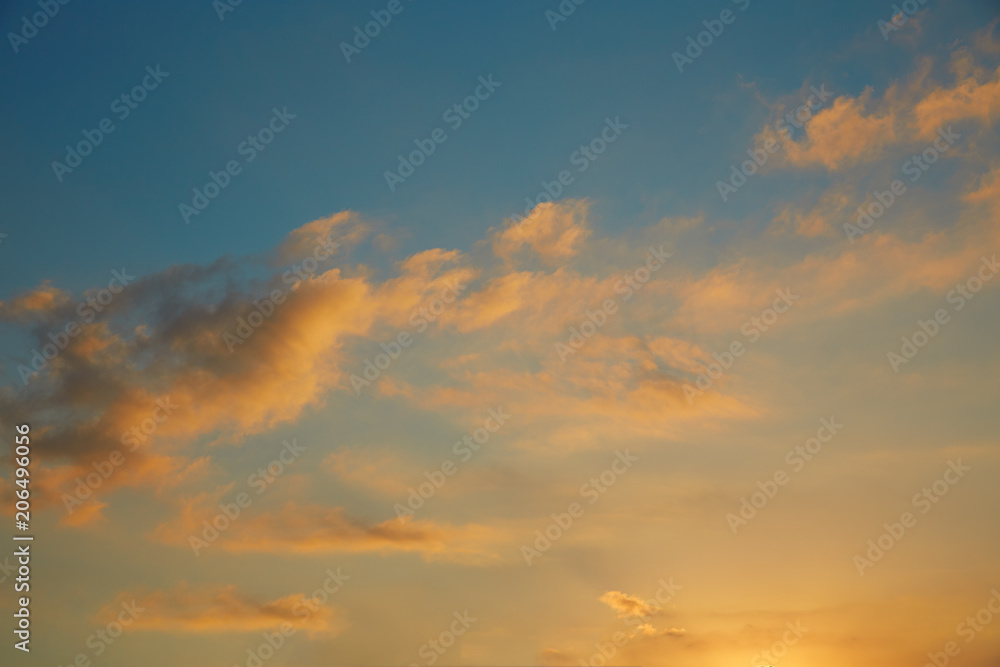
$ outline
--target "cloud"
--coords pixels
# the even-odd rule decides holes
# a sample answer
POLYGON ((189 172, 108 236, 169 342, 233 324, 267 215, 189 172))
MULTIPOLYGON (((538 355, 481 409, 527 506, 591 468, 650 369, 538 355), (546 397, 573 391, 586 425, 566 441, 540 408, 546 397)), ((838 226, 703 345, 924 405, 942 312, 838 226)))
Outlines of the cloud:
MULTIPOLYGON (((992 125, 1000 114, 1000 68, 979 66, 976 61, 977 53, 989 52, 982 44, 996 45, 983 30, 974 37, 975 50, 959 49, 952 54, 951 67, 955 80, 949 84, 934 80, 932 59, 926 58, 918 61, 917 66, 906 80, 895 82, 878 98, 870 86, 857 96, 843 95, 835 98, 832 105, 819 110, 803 124, 802 137, 782 136, 768 123, 754 139, 758 147, 770 138, 778 141, 782 149, 775 156, 772 165, 785 168, 821 167, 831 172, 843 172, 852 167, 892 156, 909 157, 908 149, 915 144, 933 141, 939 130, 964 121, 976 122, 985 128, 992 125)), ((822 226, 813 226, 808 219, 790 221, 808 236, 810 231, 820 232, 822 226)))
POLYGON ((530 247, 545 263, 552 264, 566 261, 574 256, 590 233, 586 225, 586 221, 589 205, 585 200, 565 200, 558 203, 549 202, 538 204, 524 220, 509 222, 493 236, 493 249, 495 254, 507 262, 512 262, 515 254, 525 246, 530 247))
POLYGON ((982 176, 970 191, 963 196, 964 200, 971 203, 985 205, 991 210, 994 215, 1000 211, 1000 165, 993 168, 982 176))
POLYGON ((701 373, 710 361, 710 355, 697 346, 687 341, 666 337, 660 337, 648 341, 649 348, 656 357, 662 360, 670 366, 679 370, 695 373, 701 373))
POLYGON ((376 451, 361 448, 347 447, 331 453, 322 462, 323 468, 330 471, 342 482, 356 486, 373 490, 385 496, 401 496, 407 494, 407 486, 412 480, 412 466, 408 466, 398 452, 392 450, 376 451))
MULTIPOLYGON (((435 300, 448 299, 446 306, 448 310, 454 310, 456 295, 462 296, 470 283, 478 277, 480 271, 468 265, 468 259, 457 250, 445 250, 436 248, 419 252, 398 263, 396 267, 399 275, 385 280, 380 284, 373 286, 372 301, 376 308, 374 325, 381 324, 396 329, 385 331, 388 337, 395 338, 399 330, 414 327, 414 321, 418 316, 436 325, 439 319, 428 315, 427 310, 435 300)), ((378 332, 373 332, 373 337, 379 337, 378 332)))
POLYGON ((805 125, 806 138, 796 141, 788 137, 783 140, 783 159, 789 164, 795 166, 822 166, 831 170, 838 170, 860 162, 880 157, 884 148, 895 141, 895 116, 891 113, 868 112, 872 89, 868 89, 858 98, 842 96, 835 99, 831 107, 819 110, 805 125))
MULTIPOLYGON (((349 375, 361 368, 359 346, 412 328, 412 316, 450 286, 462 285, 460 298, 431 323, 429 340, 408 360, 423 372, 415 377, 396 369, 379 380, 378 398, 399 397, 424 410, 449 414, 503 404, 520 417, 511 446, 559 453, 595 447, 609 437, 675 438, 723 419, 753 419, 763 414, 754 397, 732 394, 728 375, 691 406, 681 387, 704 369, 722 334, 737 337, 740 325, 772 302, 777 289, 791 288, 826 318, 856 312, 920 290, 946 289, 998 234, 980 220, 961 218, 945 233, 918 214, 909 217, 905 234, 895 233, 887 218, 853 245, 830 235, 855 205, 852 189, 839 180, 811 203, 780 208, 771 227, 816 241, 807 254, 775 246, 773 233, 720 249, 711 243, 713 228, 697 216, 683 224, 654 226, 625 238, 593 238, 586 199, 540 204, 524 219, 493 231, 468 255, 456 249, 430 248, 399 261, 385 278, 369 266, 347 264, 347 249, 368 235, 368 224, 348 210, 302 225, 264 257, 221 259, 207 266, 179 265, 131 282, 93 322, 82 322, 78 336, 22 391, 0 388, 0 422, 34 419, 48 445, 37 464, 55 480, 38 499, 40 506, 57 502, 73 481, 122 445, 123 435, 148 420, 157 402, 168 397, 180 407, 127 456, 128 475, 113 475, 96 494, 102 496, 127 483, 139 486, 159 475, 184 478, 210 470, 211 458, 192 468, 209 444, 237 444, 344 397, 337 390, 350 391, 349 375), (646 246, 633 240, 672 232, 695 250, 652 278, 627 302, 617 289, 621 276, 640 263, 646 246), (553 348, 609 297, 620 307, 564 364, 553 348), (305 278, 284 268, 289 260, 298 263, 329 236, 344 248, 305 278), (254 327, 247 324, 257 305, 267 312, 254 327), (277 291, 281 304, 260 301, 277 291), (542 262, 525 269, 520 263, 536 258, 542 262)), ((924 66, 908 83, 894 86, 878 101, 869 90, 857 98, 842 97, 808 121, 805 137, 785 150, 791 162, 834 169, 873 159, 913 135, 902 100, 934 99, 924 66)), ((31 335, 37 346, 75 314, 65 294, 48 285, 32 308, 8 306, 11 312, 33 312, 31 335)), ((964 206, 972 208, 995 201, 996 173, 967 189, 964 206)), ((66 520, 83 527, 97 522, 100 510, 66 520)), ((969 104, 979 118, 992 118, 982 104, 969 104)), ((352 524, 342 516, 330 516, 337 530, 352 524)), ((987 84, 976 84, 967 94, 980 99, 987 84)), ((327 462, 347 482, 346 467, 327 462)), ((975 67, 963 66, 970 76, 982 77, 975 67)), ((798 309, 777 326, 794 323, 798 309)), ((344 542, 374 543, 348 536, 344 542)), ((962 105, 940 102, 935 109, 962 105)))
MULTIPOLYGON (((502 562, 496 548, 509 540, 511 536, 503 529, 475 524, 456 526, 425 520, 414 520, 407 516, 371 524, 349 516, 344 508, 288 502, 278 508, 234 521, 211 546, 232 552, 243 552, 312 554, 321 553, 412 552, 421 554, 425 559, 458 562, 470 565, 488 565, 502 562)), ((218 500, 231 489, 227 486, 180 501, 180 512, 177 517, 157 527, 152 535, 163 543, 190 548, 191 537, 201 539, 205 520, 210 520, 218 511, 218 500)))
MULTIPOLYGON (((77 322, 79 331, 57 355, 18 392, 11 387, 0 388, 0 423, 37 423, 36 434, 47 441, 35 464, 51 472, 62 465, 58 478, 65 485, 35 497, 39 507, 57 503, 77 475, 86 475, 117 451, 127 453, 127 473, 110 476, 95 493, 105 495, 129 479, 139 484, 152 460, 161 474, 174 475, 185 468, 191 448, 201 443, 235 443, 298 418, 307 408, 320 406, 329 390, 344 381, 345 346, 378 324, 402 321, 422 298, 450 281, 470 278, 475 272, 455 265, 457 253, 431 249, 402 263, 399 276, 375 286, 363 275, 348 275, 322 252, 311 274, 279 265, 274 271, 257 276, 258 258, 224 259, 207 266, 180 265, 130 282, 91 322, 79 317, 63 292, 49 286, 7 304, 7 314, 33 312, 31 335, 37 347, 49 342, 48 333, 62 331, 67 321, 77 322), (140 443, 127 434, 151 424, 153 431, 138 433, 140 443), (165 414, 156 407, 165 400, 176 406, 165 414)), ((305 254, 315 259, 314 250, 327 248, 316 238, 355 238, 359 224, 355 215, 347 212, 307 224, 291 233, 267 261, 305 254)), ((69 521, 85 526, 82 516, 69 521)))
POLYGON ((577 665, 580 659, 575 653, 557 649, 548 648, 541 651, 541 661, 544 665, 556 667, 567 667, 571 665, 577 665))
POLYGON ((600 596, 599 600, 612 608, 617 613, 619 618, 640 617, 648 617, 656 615, 661 611, 658 606, 650 605, 645 602, 640 598, 623 593, 619 591, 609 591, 600 596))
POLYGON ((338 246, 351 246, 363 240, 370 232, 370 227, 362 221, 358 214, 350 210, 338 212, 325 218, 318 219, 292 230, 285 238, 272 255, 272 263, 278 266, 302 261, 311 256, 318 245, 325 245, 327 241, 338 246))
MULTIPOLYGON (((954 215, 946 229, 919 209, 905 217, 905 228, 897 232, 889 218, 883 218, 862 237, 851 244, 843 235, 806 254, 776 253, 752 249, 728 261, 722 261, 700 276, 689 277, 675 283, 679 301, 670 324, 673 329, 704 334, 738 333, 742 324, 773 302, 776 289, 788 288, 802 300, 773 326, 781 327, 798 318, 830 319, 876 307, 897 298, 923 291, 943 294, 976 265, 983 252, 1000 246, 1000 225, 976 208, 983 205, 989 210, 1000 194, 996 169, 984 174, 968 192, 954 196, 954 215)), ((841 219, 841 223, 856 222, 856 213, 841 219)))
POLYGON ((840 234, 841 226, 844 220, 861 202, 856 201, 853 189, 837 185, 822 192, 813 205, 782 204, 773 219, 769 231, 777 235, 791 234, 807 238, 834 237, 840 234))
POLYGON ((102 513, 109 504, 95 500, 91 502, 86 502, 78 508, 74 508, 74 511, 66 514, 60 518, 59 525, 74 527, 89 526, 106 520, 102 513))
POLYGON ((344 629, 343 615, 328 605, 318 605, 305 594, 297 593, 267 602, 252 598, 239 591, 236 586, 192 586, 182 581, 172 590, 132 594, 124 592, 97 613, 94 620, 102 624, 118 620, 123 608, 134 609, 136 613, 130 629, 176 633, 255 633, 267 630, 273 631, 286 623, 298 630, 305 630, 311 635, 335 636, 344 629))
POLYGON ((27 323, 37 319, 44 319, 46 315, 66 305, 70 300, 70 295, 66 292, 50 285, 48 281, 44 281, 39 287, 21 294, 8 301, 0 302, 0 320, 12 322, 27 323))
POLYGON ((501 406, 512 415, 510 426, 504 426, 504 438, 514 447, 536 453, 566 453, 596 448, 626 438, 651 438, 680 439, 686 430, 713 420, 754 418, 757 414, 755 409, 738 398, 717 394, 708 395, 691 406, 684 395, 682 386, 686 379, 667 370, 659 369, 653 354, 641 339, 633 337, 615 338, 595 335, 564 366, 553 353, 538 370, 494 368, 472 372, 458 370, 445 382, 416 386, 396 381, 396 391, 421 409, 477 415, 485 406, 501 406))
POLYGON ((466 332, 484 328, 492 325, 502 318, 527 306, 530 299, 544 298, 534 289, 545 279, 529 272, 518 272, 504 275, 491 280, 484 287, 467 298, 452 314, 446 315, 444 321, 450 323, 460 331, 466 332))
POLYGON ((965 120, 975 120, 985 125, 991 125, 1000 114, 1000 67, 987 79, 978 81, 975 71, 952 87, 936 87, 917 103, 914 112, 916 125, 920 135, 926 138, 932 138, 939 128, 965 120))

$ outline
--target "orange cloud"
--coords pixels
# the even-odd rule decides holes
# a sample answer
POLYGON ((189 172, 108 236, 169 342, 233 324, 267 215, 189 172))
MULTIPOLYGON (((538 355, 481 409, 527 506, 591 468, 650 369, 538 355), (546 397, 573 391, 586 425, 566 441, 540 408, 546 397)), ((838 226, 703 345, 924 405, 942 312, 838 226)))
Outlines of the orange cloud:
POLYGON ((567 260, 576 254, 580 246, 590 233, 586 225, 586 219, 589 206, 585 200, 565 200, 558 203, 549 202, 538 204, 525 219, 515 222, 510 222, 493 236, 493 252, 507 262, 511 262, 515 254, 524 246, 531 248, 546 263, 553 264, 567 260))
MULTIPOLYGON (((412 321, 420 308, 428 308, 435 299, 448 298, 447 309, 452 310, 456 307, 454 302, 466 292, 470 283, 478 277, 480 271, 465 264, 466 258, 456 250, 431 249, 417 253, 398 264, 399 276, 387 279, 376 288, 372 299, 377 309, 376 316, 377 321, 398 329, 387 333, 388 337, 394 337, 399 330, 415 326, 412 321)), ((441 321, 435 318, 435 326, 441 321)))
POLYGON ((73 513, 68 513, 60 518, 59 525, 74 527, 89 526, 104 520, 102 512, 108 505, 104 503, 96 500, 91 502, 85 502, 79 507, 74 509, 73 513))
MULTIPOLYGON (((500 529, 474 524, 457 527, 425 520, 413 520, 409 517, 392 518, 377 524, 367 524, 348 516, 342 507, 328 507, 314 504, 300 505, 288 502, 279 509, 235 520, 211 545, 232 552, 252 552, 309 554, 314 553, 413 552, 422 554, 426 559, 461 562, 472 565, 487 565, 501 562, 495 548, 509 539, 507 533, 500 529)), ((181 512, 175 519, 160 526, 154 531, 154 537, 164 543, 188 547, 191 538, 203 539, 204 520, 209 520, 218 513, 218 499, 232 487, 221 487, 214 492, 201 494, 182 502, 181 512)))
POLYGON ((483 328, 492 325, 505 316, 522 308, 534 293, 532 289, 538 282, 533 274, 525 272, 507 274, 492 280, 480 290, 467 297, 456 311, 445 318, 445 321, 451 322, 461 331, 465 332, 483 328))
POLYGON ((131 610, 132 628, 140 630, 180 633, 238 633, 274 630, 285 623, 298 630, 305 630, 311 635, 335 636, 344 629, 343 616, 328 605, 318 605, 305 594, 293 594, 268 602, 259 601, 243 594, 234 586, 193 587, 183 582, 171 590, 134 594, 122 593, 112 602, 104 606, 94 617, 99 624, 118 621, 123 609, 131 610))
POLYGON ((836 236, 840 231, 840 226, 845 218, 860 204, 846 188, 834 186, 821 194, 813 206, 798 206, 790 204, 782 205, 773 220, 769 231, 775 234, 789 233, 807 238, 828 237, 836 236))
POLYGON ((323 461, 323 467, 332 472, 343 482, 359 487, 371 489, 387 496, 394 495, 406 495, 408 483, 412 477, 412 468, 408 467, 397 452, 378 452, 357 448, 344 448, 328 455, 323 461))
POLYGON ((364 239, 370 231, 369 226, 360 220, 360 216, 352 211, 342 211, 327 217, 313 221, 291 231, 277 249, 273 258, 276 264, 297 263, 313 255, 317 245, 336 243, 340 246, 353 245, 364 239))
POLYGON ((798 141, 788 138, 783 139, 784 160, 795 166, 822 166, 832 170, 837 170, 864 160, 870 160, 881 155, 884 148, 895 141, 895 116, 891 113, 866 113, 871 97, 871 90, 867 89, 859 98, 846 96, 838 97, 831 107, 818 111, 805 125, 806 138, 798 141))
POLYGON ((25 323, 45 315, 68 303, 70 299, 69 293, 52 286, 45 280, 39 287, 21 294, 11 300, 0 303, 0 320, 25 323))
MULTIPOLYGON (((977 66, 975 52, 961 48, 953 54, 950 68, 957 81, 951 84, 942 84, 932 79, 932 61, 924 58, 906 81, 894 83, 877 100, 870 87, 857 97, 846 95, 836 98, 830 107, 819 110, 803 126, 804 138, 781 137, 768 125, 755 138, 758 145, 770 138, 777 140, 784 149, 775 156, 774 165, 789 167, 823 167, 831 171, 840 171, 857 164, 868 163, 887 156, 896 148, 902 156, 906 147, 915 143, 933 140, 939 129, 964 121, 975 121, 987 127, 993 124, 1000 113, 1000 68, 977 66)), ((976 52, 987 52, 998 47, 988 38, 988 28, 975 35, 976 52)), ((808 236, 813 229, 818 234, 824 227, 811 225, 809 219, 788 220, 808 236)))
POLYGON ((474 372, 457 371, 447 383, 416 387, 397 381, 397 392, 423 409, 476 414, 487 406, 501 406, 513 416, 510 426, 504 426, 504 437, 513 447, 538 453, 565 453, 596 448, 626 438, 651 438, 680 439, 686 430, 709 420, 754 418, 757 411, 739 398, 713 393, 690 405, 681 389, 688 380, 678 372, 658 369, 655 356, 642 339, 633 337, 615 338, 598 335, 590 339, 564 366, 553 354, 538 370, 493 368, 474 372))
POLYGON ((635 617, 648 617, 657 614, 660 610, 659 608, 648 604, 640 598, 623 593, 619 591, 609 591, 600 596, 600 601, 612 608, 620 618, 635 617))
POLYGON ((660 337, 648 341, 648 345, 653 354, 674 368, 694 373, 702 372, 707 364, 710 363, 710 355, 696 345, 683 340, 666 337, 660 337))
MULTIPOLYGON (((58 502, 61 493, 71 493, 75 476, 92 473, 91 466, 141 440, 141 448, 128 455, 128 474, 115 474, 94 493, 102 496, 128 480, 137 485, 150 478, 145 467, 172 478, 185 476, 187 448, 200 439, 234 443, 299 417, 306 408, 321 405, 327 391, 344 381, 345 345, 356 337, 370 333, 377 323, 402 323, 421 300, 448 285, 473 278, 476 271, 456 264, 461 258, 455 251, 429 250, 402 263, 402 274, 375 287, 365 277, 345 277, 343 268, 319 262, 311 275, 280 269, 259 283, 244 284, 233 275, 240 262, 221 260, 208 267, 182 266, 140 279, 126 286, 94 322, 80 322, 80 333, 19 393, 0 391, 0 421, 19 420, 47 424, 37 429, 47 443, 36 464, 49 467, 66 466, 56 478, 64 484, 36 497, 39 507, 58 502), (178 406, 165 414, 155 412, 158 401, 166 399, 178 406), (127 435, 137 428, 145 429, 137 436, 127 435), (48 417, 34 419, 43 410, 48 417)), ((346 212, 307 224, 292 233, 272 255, 276 261, 316 246, 316 236, 344 232, 350 237, 364 233, 354 213, 346 212)), ((68 298, 56 289, 47 287, 7 305, 8 314, 30 312, 43 319, 36 328, 37 343, 47 342, 47 331, 62 330, 66 314, 57 306, 68 298)), ((65 520, 83 526, 100 516, 88 509, 89 522, 82 516, 65 520)))
POLYGON ((982 204, 987 206, 995 214, 1000 211, 1000 165, 992 169, 982 176, 972 190, 964 195, 964 199, 969 202, 975 204, 982 204))
POLYGON ((951 88, 939 87, 931 91, 916 105, 914 112, 917 129, 923 138, 932 138, 939 128, 962 120, 973 119, 985 124, 992 124, 1000 114, 1000 68, 998 68, 989 80, 980 82, 976 78, 974 72, 951 88))

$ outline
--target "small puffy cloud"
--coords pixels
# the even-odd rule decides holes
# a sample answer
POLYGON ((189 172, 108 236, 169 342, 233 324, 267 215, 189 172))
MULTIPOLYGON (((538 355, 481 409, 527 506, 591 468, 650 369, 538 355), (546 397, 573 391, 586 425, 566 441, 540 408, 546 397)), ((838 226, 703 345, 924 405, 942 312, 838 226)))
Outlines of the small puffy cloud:
POLYGON ((617 613, 619 618, 638 617, 649 617, 657 614, 660 610, 659 606, 651 605, 635 596, 629 595, 620 591, 608 591, 602 595, 599 599, 617 613))

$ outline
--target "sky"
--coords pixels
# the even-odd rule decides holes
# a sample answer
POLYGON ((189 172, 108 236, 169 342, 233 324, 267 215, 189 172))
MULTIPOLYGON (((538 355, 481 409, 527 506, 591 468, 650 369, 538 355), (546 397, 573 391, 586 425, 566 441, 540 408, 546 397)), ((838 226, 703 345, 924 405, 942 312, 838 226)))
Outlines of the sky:
POLYGON ((176 2, 159 5, 16 0, 0 4, 0 197, 0 505, 9 537, 31 535, 28 588, 19 588, 15 539, 0 551, 5 665, 529 665, 994 667, 1000 659, 997 400, 1000 249, 1000 34, 995 1, 626 3, 588 2, 176 2), (30 641, 14 634, 20 608, 30 609, 30 641), (16 503, 27 488, 31 518, 19 529, 16 503))

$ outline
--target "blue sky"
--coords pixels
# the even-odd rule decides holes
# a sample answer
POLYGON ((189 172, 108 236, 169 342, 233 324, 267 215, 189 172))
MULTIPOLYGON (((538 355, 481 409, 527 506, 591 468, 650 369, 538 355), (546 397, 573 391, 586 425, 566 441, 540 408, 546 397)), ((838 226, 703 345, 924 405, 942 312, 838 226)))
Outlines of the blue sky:
MULTIPOLYGON (((878 26, 894 14, 893 2, 581 3, 554 31, 547 16, 559 2, 436 3, 400 0, 402 10, 348 63, 340 46, 389 2, 243 2, 220 18, 212 2, 90 4, 74 0, 24 44, 0 46, 0 198, 0 430, 26 420, 33 428, 35 526, 52 547, 38 555, 38 663, 68 664, 123 600, 138 599, 150 609, 101 660, 104 665, 237 663, 283 620, 298 632, 270 664, 429 664, 418 651, 468 605, 483 617, 437 664, 595 665, 593 647, 627 628, 628 644, 610 664, 664 666, 915 665, 954 637, 956 620, 979 609, 996 579, 996 404, 998 280, 958 308, 948 295, 987 274, 1000 237, 1000 170, 996 124, 1000 118, 1000 42, 994 1, 931 0, 886 40, 878 26), (884 560, 859 569, 856 556, 955 460, 973 468, 884 560), (308 448, 202 555, 190 545, 208 520, 293 438, 308 448), (848 424, 751 522, 736 531, 730 517, 817 429, 823 418, 848 424), (499 407, 514 415, 410 520, 393 509, 499 407), (626 449, 640 460, 535 562, 524 553, 540 531, 626 449), (862 235, 849 226, 948 127, 960 137, 862 235), (67 504, 82 478, 122 449, 122 433, 155 422, 154 431, 85 502, 67 504), (75 305, 123 270, 136 277, 94 322, 82 322, 75 305), (115 129, 60 182, 51 165, 107 117, 115 129), (439 128, 448 138, 393 191, 383 175, 439 128), (342 567, 353 579, 305 620, 293 612, 322 581, 327 567, 342 567), (188 225, 179 208, 232 160, 240 171, 188 225), (681 73, 673 57, 725 9, 736 17, 681 73), (69 321, 80 333, 28 382, 19 371, 69 321), (771 139, 776 152, 726 200, 717 185, 771 139), (941 307, 953 318, 905 363, 892 358, 941 307), (792 134, 774 136, 775 121, 800 107, 818 87, 831 93, 792 134), (758 659, 797 620, 813 628, 786 661, 758 659), (444 111, 481 89, 483 78, 500 83, 457 128, 449 127, 444 111), (415 341, 359 390, 357 378, 403 331, 415 341), (123 120, 112 103, 157 70, 167 74, 123 120), (415 331, 413 314, 432 306, 450 284, 463 286, 426 330, 415 331), (325 238, 341 245, 299 280, 284 279, 325 238), (282 302, 233 347, 233 332, 276 290, 282 302), (618 307, 565 359, 560 353, 610 299, 618 307), (615 140, 581 172, 578 151, 613 128, 615 140), (524 210, 565 169, 573 177, 554 201, 524 210), (249 162, 244 141, 269 126, 282 131, 249 162), (664 577, 685 586, 675 601, 648 604, 664 577), (734 340, 748 348, 724 373, 712 374, 734 340), (158 400, 183 406, 163 420, 149 421, 158 400), (777 321, 753 341, 744 327, 772 316, 777 321), (779 290, 799 295, 788 311, 772 308, 779 290), (644 284, 627 300, 617 288, 625 278, 644 284), (650 248, 673 255, 653 270, 650 248)), ((967 667, 994 666, 1000 645, 994 625, 963 655, 967 667)), ((39 5, 20 1, 0 4, 0 32, 9 36, 39 5)), ((5 457, 0 492, 6 513, 14 490, 5 457)))
MULTIPOLYGON (((705 208, 737 223, 754 216, 765 202, 765 187, 726 206, 715 198, 713 173, 724 173, 767 113, 752 93, 772 96, 793 94, 805 80, 825 83, 838 94, 858 94, 866 85, 883 86, 909 56, 902 50, 886 53, 874 23, 891 9, 863 2, 807 5, 793 2, 750 7, 681 75, 670 56, 727 4, 672 6, 587 2, 552 32, 541 3, 403 4, 404 10, 348 65, 338 47, 377 7, 363 3, 298 3, 286 10, 244 2, 220 21, 209 2, 180 2, 162 6, 106 5, 82 10, 71 2, 17 54, 5 50, 0 77, 8 94, 1 103, 7 126, 2 166, 7 231, 52 258, 59 274, 51 275, 26 252, 8 254, 1 270, 4 284, 26 289, 44 276, 88 284, 122 263, 149 272, 179 261, 209 261, 220 255, 257 253, 303 221, 348 207, 413 230, 415 244, 466 248, 499 218, 523 211, 523 199, 565 167, 573 150, 593 137, 607 116, 620 116, 631 125, 626 135, 571 187, 599 200, 616 226, 640 225, 665 214, 686 215, 705 208), (275 105, 298 114, 293 125, 188 228, 177 213, 178 204, 234 156, 238 143, 264 125, 275 105), (390 194, 381 175, 411 143, 442 124, 441 111, 473 91, 478 76, 491 73, 504 84, 408 182, 390 194), (146 66, 159 64, 170 75, 63 184, 55 180, 50 163, 107 115, 112 100, 141 81, 146 66)), ((981 2, 933 19, 931 49, 945 51, 954 37, 984 23, 989 3, 981 2)), ((14 25, 34 4, 14 2, 2 7, 4 25, 14 25)))

